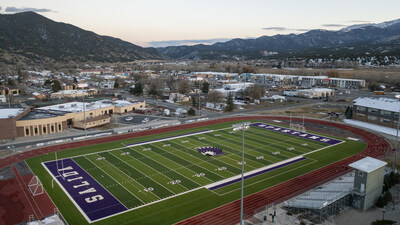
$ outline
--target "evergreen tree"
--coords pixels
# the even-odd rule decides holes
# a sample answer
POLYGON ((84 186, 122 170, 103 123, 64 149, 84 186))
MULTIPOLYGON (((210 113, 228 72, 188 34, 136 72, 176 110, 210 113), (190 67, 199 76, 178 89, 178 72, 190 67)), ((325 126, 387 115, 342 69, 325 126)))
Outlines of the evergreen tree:
POLYGON ((192 106, 195 107, 196 107, 196 100, 194 96, 192 98, 192 106))
POLYGON ((225 107, 225 111, 233 111, 234 109, 234 105, 232 95, 229 93, 227 101, 227 106, 225 107))
POLYGON ((202 85, 202 92, 204 93, 208 93, 209 91, 209 83, 207 82, 203 82, 202 85))
POLYGON ((189 116, 195 116, 196 113, 194 109, 192 108, 190 108, 187 113, 189 116))
POLYGON ((61 90, 62 89, 61 86, 60 82, 58 80, 54 80, 52 86, 52 90, 53 92, 57 92, 61 90))
POLYGON ((135 85, 135 87, 131 89, 131 94, 134 95, 139 95, 143 94, 143 84, 142 86, 141 82, 137 82, 135 85))
POLYGON ((114 88, 119 88, 119 86, 118 79, 115 79, 114 86, 114 88))

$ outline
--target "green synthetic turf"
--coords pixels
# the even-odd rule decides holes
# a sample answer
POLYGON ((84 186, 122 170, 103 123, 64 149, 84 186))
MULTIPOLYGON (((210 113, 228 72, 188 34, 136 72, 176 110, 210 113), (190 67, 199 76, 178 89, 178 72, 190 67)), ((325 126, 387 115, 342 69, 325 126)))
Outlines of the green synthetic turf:
MULTIPOLYGON (((171 224, 235 200, 240 197, 240 182, 213 191, 203 188, 146 206, 136 209, 136 207, 158 200, 176 195, 227 178, 240 174, 241 168, 242 132, 230 133, 233 122, 177 131, 120 141, 106 143, 61 151, 57 153, 58 159, 71 157, 85 170, 128 208, 134 210, 95 223, 97 224, 171 224), (174 136, 209 129, 214 132, 201 134, 132 147, 121 148, 128 144, 174 136), (225 154, 217 157, 205 156, 197 152, 196 147, 211 146, 221 148, 225 154)), ((330 147, 326 144, 260 128, 251 127, 245 134, 245 171, 249 171, 325 147, 326 149, 306 155, 308 159, 245 180, 245 195, 251 194, 360 152, 366 147, 364 143, 348 140, 341 144, 330 147), (281 153, 276 155, 271 153, 277 151, 281 153), (287 150, 292 146, 295 150, 287 150), (264 159, 256 159, 261 155, 264 159)), ((27 163, 42 182, 46 190, 62 214, 69 224, 87 224, 87 222, 55 181, 53 189, 51 184, 52 178, 40 163, 56 159, 54 152, 28 159, 27 163)))

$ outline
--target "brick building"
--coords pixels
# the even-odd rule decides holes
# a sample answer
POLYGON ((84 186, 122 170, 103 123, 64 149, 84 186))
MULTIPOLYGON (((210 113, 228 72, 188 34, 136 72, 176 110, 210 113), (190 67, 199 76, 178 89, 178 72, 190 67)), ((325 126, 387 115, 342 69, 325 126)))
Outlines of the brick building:
POLYGON ((387 98, 383 97, 379 98, 364 97, 360 97, 353 101, 353 119, 375 124, 379 125, 393 128, 397 128, 398 119, 399 119, 400 102, 395 98, 387 98))

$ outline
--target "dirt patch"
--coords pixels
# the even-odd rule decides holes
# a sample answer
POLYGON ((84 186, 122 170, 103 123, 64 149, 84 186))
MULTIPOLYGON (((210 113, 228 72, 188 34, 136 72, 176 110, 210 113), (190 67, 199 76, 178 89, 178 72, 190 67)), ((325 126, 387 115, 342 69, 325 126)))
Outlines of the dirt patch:
POLYGON ((324 118, 328 118, 328 113, 331 112, 335 112, 340 114, 343 115, 345 111, 345 108, 341 108, 333 107, 332 108, 328 107, 318 107, 318 105, 313 105, 315 106, 308 106, 290 109, 281 109, 273 110, 262 113, 260 114, 267 115, 277 115, 288 116, 292 115, 294 117, 302 117, 304 114, 304 117, 315 118, 323 119, 324 118))

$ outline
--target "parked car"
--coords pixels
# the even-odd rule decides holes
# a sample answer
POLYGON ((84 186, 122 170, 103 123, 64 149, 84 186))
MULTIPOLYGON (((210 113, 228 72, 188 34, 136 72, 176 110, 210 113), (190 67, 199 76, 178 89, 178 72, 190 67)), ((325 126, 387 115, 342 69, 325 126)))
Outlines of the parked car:
POLYGON ((125 121, 129 121, 133 120, 133 117, 127 117, 126 116, 125 121))
POLYGON ((142 120, 142 123, 146 123, 149 122, 149 118, 146 118, 142 120))

